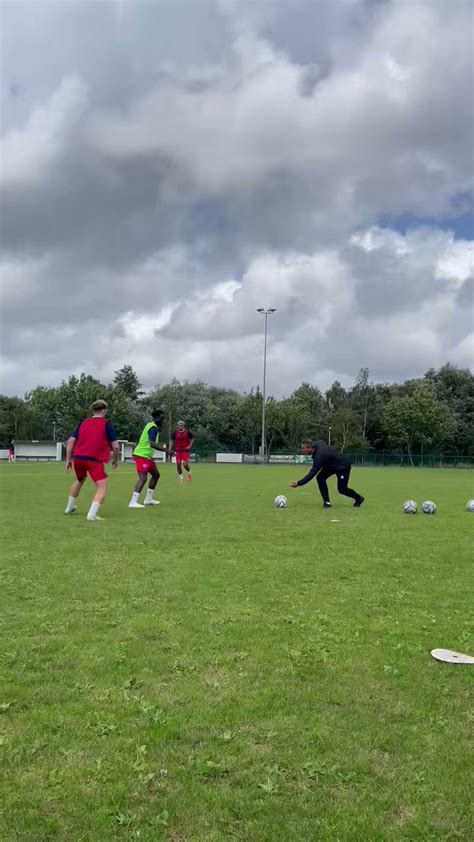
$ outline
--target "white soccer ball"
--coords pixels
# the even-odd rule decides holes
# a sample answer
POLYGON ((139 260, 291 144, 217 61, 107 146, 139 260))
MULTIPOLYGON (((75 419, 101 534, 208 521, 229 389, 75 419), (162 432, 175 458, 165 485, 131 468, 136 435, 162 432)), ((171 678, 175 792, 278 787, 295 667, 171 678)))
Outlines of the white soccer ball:
POLYGON ((279 495, 275 498, 274 503, 275 507, 279 508, 283 508, 287 507, 288 503, 287 497, 283 495, 279 495))
POLYGON ((412 500, 408 500, 404 502, 403 507, 403 511, 408 514, 416 514, 417 512, 417 503, 412 500))
POLYGON ((436 511, 436 504, 432 501, 428 500, 422 503, 422 511, 427 514, 434 514, 436 511))
POLYGON ((472 499, 467 501, 466 508, 468 512, 474 513, 474 499, 472 499))

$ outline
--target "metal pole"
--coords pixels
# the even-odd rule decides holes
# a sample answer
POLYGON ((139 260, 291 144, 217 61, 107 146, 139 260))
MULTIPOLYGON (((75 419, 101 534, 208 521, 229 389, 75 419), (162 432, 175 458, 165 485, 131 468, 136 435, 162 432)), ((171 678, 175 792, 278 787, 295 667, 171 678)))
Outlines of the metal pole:
POLYGON ((57 423, 53 422, 53 440, 55 443, 56 439, 56 424, 57 423))
POLYGON ((263 379, 263 392, 262 415, 262 431, 261 448, 262 458, 264 462, 265 460, 266 439, 265 434, 265 414, 266 392, 266 359, 267 337, 267 322, 268 314, 269 313, 265 312, 264 345, 264 356, 263 379))
POLYGON ((264 337, 264 349, 263 372, 263 388, 262 419, 262 428, 261 445, 260 449, 262 460, 265 461, 266 445, 266 364, 267 342, 267 323, 268 315, 275 312, 275 308, 263 309, 265 308, 258 308, 257 311, 265 316, 264 337))
POLYGON ((331 445, 331 426, 329 426, 328 444, 330 447, 331 445))

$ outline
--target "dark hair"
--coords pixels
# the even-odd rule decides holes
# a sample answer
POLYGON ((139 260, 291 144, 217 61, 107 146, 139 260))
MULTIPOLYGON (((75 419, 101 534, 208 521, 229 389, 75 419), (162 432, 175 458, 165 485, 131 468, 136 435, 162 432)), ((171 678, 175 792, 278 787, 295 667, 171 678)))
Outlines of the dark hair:
POLYGON ((308 438, 303 438, 300 443, 306 445, 313 447, 314 447, 314 443, 312 439, 308 438))
POLYGON ((165 416, 165 414, 164 410, 160 409, 153 409, 151 413, 151 417, 155 419, 156 418, 161 418, 165 416))

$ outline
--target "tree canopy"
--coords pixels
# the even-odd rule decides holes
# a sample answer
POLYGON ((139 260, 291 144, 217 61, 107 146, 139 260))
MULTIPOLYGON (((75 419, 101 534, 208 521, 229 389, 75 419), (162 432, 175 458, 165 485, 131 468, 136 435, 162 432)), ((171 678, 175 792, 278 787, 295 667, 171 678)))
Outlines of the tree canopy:
MULTIPOLYGON (((268 452, 282 450, 295 452, 302 437, 322 437, 343 450, 351 449, 378 450, 400 448, 410 454, 421 448, 436 448, 470 457, 474 457, 474 376, 472 372, 447 363, 437 371, 430 369, 423 377, 398 384, 372 383, 368 368, 361 368, 350 388, 344 388, 337 380, 323 393, 316 384, 303 382, 287 398, 268 397, 266 405, 266 440, 268 452)), ((165 412, 164 437, 168 437, 177 421, 183 419, 193 431, 196 448, 203 450, 237 450, 257 454, 261 438, 262 394, 258 388, 243 394, 231 389, 209 385, 201 381, 172 381, 158 385, 146 395, 142 390, 138 376, 130 365, 124 365, 116 374, 112 383, 105 384, 85 373, 71 377, 56 387, 39 385, 22 398, 0 395, 0 442, 4 447, 11 439, 66 440, 76 423, 89 414, 91 402, 100 396, 109 403, 109 415, 120 439, 136 440, 153 407, 162 407, 165 412)))

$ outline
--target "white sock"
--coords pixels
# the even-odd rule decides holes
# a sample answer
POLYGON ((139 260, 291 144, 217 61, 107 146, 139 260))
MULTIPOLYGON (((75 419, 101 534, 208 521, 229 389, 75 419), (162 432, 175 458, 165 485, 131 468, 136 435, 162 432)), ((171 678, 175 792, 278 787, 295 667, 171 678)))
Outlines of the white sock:
POLYGON ((76 507, 76 498, 69 495, 66 510, 69 511, 73 511, 76 507))
POLYGON ((139 492, 135 492, 135 490, 132 494, 131 501, 131 503, 137 503, 139 498, 139 492))
POLYGON ((90 509, 88 513, 88 517, 94 517, 97 515, 99 508, 101 504, 99 502, 95 502, 93 501, 91 505, 90 509))
POLYGON ((147 502, 153 499, 154 489, 148 489, 146 494, 145 501, 146 502, 147 502))

